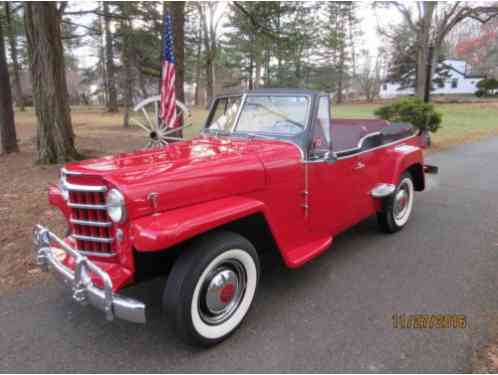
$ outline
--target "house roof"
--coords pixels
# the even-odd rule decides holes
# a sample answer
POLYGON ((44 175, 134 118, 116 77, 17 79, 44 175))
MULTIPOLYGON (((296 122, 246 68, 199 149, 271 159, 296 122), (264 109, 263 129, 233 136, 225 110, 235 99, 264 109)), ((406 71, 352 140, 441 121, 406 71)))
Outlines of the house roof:
POLYGON ((440 63, 447 68, 456 72, 465 78, 472 79, 485 78, 484 76, 474 73, 467 74, 457 69, 452 65, 446 62, 447 61, 461 61, 459 60, 446 60, 440 63))

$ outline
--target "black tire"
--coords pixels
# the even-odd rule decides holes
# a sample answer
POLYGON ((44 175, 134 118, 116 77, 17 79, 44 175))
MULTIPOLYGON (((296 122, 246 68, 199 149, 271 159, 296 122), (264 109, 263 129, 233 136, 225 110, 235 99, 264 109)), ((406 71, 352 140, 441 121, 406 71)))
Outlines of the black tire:
POLYGON ((377 213, 377 218, 380 229, 384 232, 389 233, 394 233, 399 231, 406 226, 407 223, 413 210, 414 189, 413 178, 409 172, 405 172, 400 178, 400 179, 393 194, 392 194, 383 201, 383 207, 382 211, 377 213), (396 198, 400 192, 401 189, 408 192, 407 212, 400 218, 400 216, 396 214, 396 198))
POLYGON ((258 255, 253 245, 245 238, 236 233, 225 231, 218 231, 195 239, 179 257, 174 264, 167 281, 163 296, 163 306, 170 324, 182 340, 192 345, 209 346, 216 344, 224 340, 234 332, 242 322, 252 304, 260 277, 260 267, 258 255), (213 313, 208 306, 211 301, 220 304, 226 303, 224 314, 213 313), (229 302, 224 301, 224 290, 228 290, 229 302), (232 306, 233 312, 227 307, 236 301, 237 305, 232 306), (219 299, 213 300, 207 296, 215 296, 219 299), (224 284, 215 284, 222 279, 224 284), (226 276, 237 276, 230 280, 226 276), (219 323, 215 320, 223 318, 219 323))

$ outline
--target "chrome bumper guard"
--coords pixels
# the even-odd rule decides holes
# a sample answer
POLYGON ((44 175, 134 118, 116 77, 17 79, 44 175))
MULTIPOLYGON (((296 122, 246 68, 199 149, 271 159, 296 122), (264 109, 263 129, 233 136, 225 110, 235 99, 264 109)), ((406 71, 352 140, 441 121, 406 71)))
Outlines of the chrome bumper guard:
POLYGON ((72 289, 72 298, 79 303, 84 304, 89 304, 104 312, 107 320, 112 320, 116 317, 125 320, 138 323, 146 323, 145 310, 145 306, 142 302, 112 293, 112 280, 108 274, 85 256, 79 253, 46 228, 40 225, 35 225, 33 232, 33 238, 36 263, 45 271, 52 269, 55 275, 59 278, 72 289), (74 271, 65 266, 58 257, 61 252, 70 254, 74 259, 76 267, 74 271), (89 272, 91 272, 99 277, 103 282, 104 289, 96 287, 89 276, 89 272), (50 242, 56 242, 61 248, 55 248, 50 246, 50 242))
POLYGON ((439 167, 425 164, 424 167, 425 179, 426 183, 425 190, 427 191, 436 190, 439 186, 439 167))

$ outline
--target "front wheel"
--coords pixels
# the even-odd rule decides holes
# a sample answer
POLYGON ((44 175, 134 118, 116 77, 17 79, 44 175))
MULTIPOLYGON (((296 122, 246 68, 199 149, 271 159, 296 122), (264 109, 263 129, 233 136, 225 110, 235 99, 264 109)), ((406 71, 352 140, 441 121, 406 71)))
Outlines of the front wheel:
POLYGON ((173 327, 184 340, 191 344, 207 346, 221 342, 237 329, 246 315, 254 298, 260 274, 260 268, 258 255, 252 244, 245 238, 235 233, 229 232, 217 232, 198 239, 191 244, 174 264, 167 282, 163 298, 163 306, 173 327))
POLYGON ((399 231, 405 226, 409 219, 413 208, 414 194, 414 186, 411 174, 407 172, 402 175, 394 193, 388 197, 386 202, 384 202, 383 211, 378 213, 377 216, 379 225, 382 231, 389 233, 393 233, 399 231))

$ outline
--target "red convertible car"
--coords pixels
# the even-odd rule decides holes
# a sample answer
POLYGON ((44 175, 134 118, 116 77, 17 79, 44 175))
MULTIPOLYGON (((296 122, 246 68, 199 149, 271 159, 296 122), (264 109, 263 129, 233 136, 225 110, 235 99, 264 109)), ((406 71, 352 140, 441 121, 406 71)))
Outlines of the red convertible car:
POLYGON ((49 202, 60 209, 67 219, 68 231, 62 239, 40 225, 35 226, 34 239, 37 263, 45 269, 50 269, 68 285, 76 301, 90 304, 105 312, 107 319, 119 318, 135 322, 145 322, 145 304, 117 293, 122 289, 157 274, 168 275, 162 302, 167 319, 182 338, 192 343, 210 345, 222 341, 238 327, 247 314, 255 296, 261 271, 259 259, 263 251, 277 251, 289 268, 299 267, 330 248, 335 236, 368 217, 376 214, 381 229, 392 234, 407 225, 413 209, 415 192, 425 189, 425 174, 437 168, 425 166, 419 137, 410 125, 389 123, 379 120, 351 120, 331 119, 329 95, 317 92, 297 89, 275 90, 266 89, 221 96, 214 100, 201 134, 193 140, 176 142, 163 147, 66 164, 62 170, 59 185, 49 187, 49 202))

